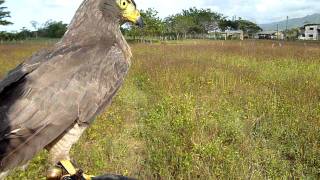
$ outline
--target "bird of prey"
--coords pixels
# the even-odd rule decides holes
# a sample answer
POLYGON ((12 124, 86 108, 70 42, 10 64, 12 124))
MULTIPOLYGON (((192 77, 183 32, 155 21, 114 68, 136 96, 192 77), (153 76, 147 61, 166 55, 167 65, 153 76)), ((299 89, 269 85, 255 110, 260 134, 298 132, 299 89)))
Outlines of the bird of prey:
POLYGON ((92 122, 110 103, 122 84, 130 66, 131 51, 120 30, 120 25, 125 22, 132 22, 142 27, 143 22, 134 0, 84 0, 77 11, 64 36, 53 48, 36 53, 10 72, 0 83, 0 172, 4 173, 16 167, 24 165, 43 149, 48 149, 51 162, 55 164, 63 160, 70 160, 69 152, 73 144, 77 142, 80 136, 92 122))

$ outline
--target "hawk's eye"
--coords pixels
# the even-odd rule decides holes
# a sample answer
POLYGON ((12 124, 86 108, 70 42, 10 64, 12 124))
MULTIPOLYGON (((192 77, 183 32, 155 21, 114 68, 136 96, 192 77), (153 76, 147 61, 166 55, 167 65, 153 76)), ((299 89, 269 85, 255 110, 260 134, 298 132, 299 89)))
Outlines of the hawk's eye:
POLYGON ((127 0, 121 0, 120 3, 120 8, 122 9, 126 9, 128 5, 128 4, 127 0))

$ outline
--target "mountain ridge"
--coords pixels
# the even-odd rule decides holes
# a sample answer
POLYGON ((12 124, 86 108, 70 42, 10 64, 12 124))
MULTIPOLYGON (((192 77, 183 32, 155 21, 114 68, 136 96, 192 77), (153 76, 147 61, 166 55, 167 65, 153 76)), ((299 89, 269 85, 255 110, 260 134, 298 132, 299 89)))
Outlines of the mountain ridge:
MULTIPOLYGON (((304 26, 306 24, 312 23, 319 24, 320 24, 320 13, 316 13, 314 14, 305 16, 305 17, 289 19, 288 22, 288 29, 297 28, 304 26)), ((279 25, 279 30, 285 30, 286 28, 286 20, 281 21, 264 24, 259 24, 260 27, 265 31, 273 30, 277 30, 277 25, 279 25)))

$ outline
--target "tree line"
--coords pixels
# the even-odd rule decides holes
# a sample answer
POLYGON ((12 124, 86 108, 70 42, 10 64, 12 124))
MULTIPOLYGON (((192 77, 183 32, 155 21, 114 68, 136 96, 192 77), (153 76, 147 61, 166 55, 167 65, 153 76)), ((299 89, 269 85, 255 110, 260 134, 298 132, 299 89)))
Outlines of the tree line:
POLYGON ((40 38, 38 37, 45 38, 60 38, 63 36, 67 29, 67 24, 66 24, 61 21, 52 21, 50 20, 45 23, 40 27, 33 31, 26 29, 25 27, 23 28, 18 32, 3 32, 5 31, 0 32, 0 41, 7 41, 20 40, 24 40, 30 38, 40 38))
MULTIPOLYGON (((210 9, 203 9, 191 8, 165 18, 160 18, 157 11, 153 9, 142 10, 141 14, 145 22, 145 27, 141 29, 129 24, 125 24, 121 29, 124 35, 131 38, 136 39, 143 37, 159 37, 173 39, 179 39, 191 37, 194 38, 200 35, 205 35, 211 32, 230 30, 241 30, 247 34, 252 34, 262 30, 258 25, 253 22, 239 18, 233 18, 232 20, 220 13, 214 12, 210 9)), ((34 29, 33 31, 23 28, 18 32, 13 33, 5 32, 0 32, 0 40, 10 41, 11 40, 20 40, 30 38, 46 37, 47 38, 61 38, 67 29, 67 25, 60 21, 48 21, 40 26, 38 22, 32 21, 31 24, 34 29)), ((1 6, 4 2, 4 0, 0 0, 0 22, 0 26, 12 24, 13 23, 7 20, 10 18, 10 13, 7 8, 1 6)))
POLYGON ((133 38, 146 37, 150 36, 153 37, 157 36, 160 37, 167 37, 175 39, 187 38, 188 36, 193 38, 199 35, 204 35, 213 32, 229 30, 242 30, 246 34, 253 34, 263 30, 255 23, 241 18, 233 18, 231 21, 228 17, 216 12, 214 12, 210 9, 204 9, 190 8, 174 15, 169 16, 163 19, 159 18, 157 10, 152 9, 148 9, 141 12, 141 16, 142 15, 145 22, 145 27, 141 29, 134 26, 128 26, 123 29, 124 34, 133 38))

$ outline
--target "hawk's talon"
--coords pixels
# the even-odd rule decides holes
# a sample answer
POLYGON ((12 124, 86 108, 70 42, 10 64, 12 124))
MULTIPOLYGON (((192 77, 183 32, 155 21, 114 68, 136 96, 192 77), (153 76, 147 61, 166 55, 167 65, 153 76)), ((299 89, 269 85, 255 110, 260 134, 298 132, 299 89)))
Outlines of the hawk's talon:
POLYGON ((61 179, 63 175, 63 171, 62 167, 58 166, 53 166, 55 167, 51 167, 48 171, 46 177, 47 180, 59 180, 61 179))
POLYGON ((91 180, 93 176, 84 174, 84 171, 81 169, 76 169, 73 164, 70 160, 62 160, 55 166, 49 169, 48 173, 47 174, 47 180, 91 180))

